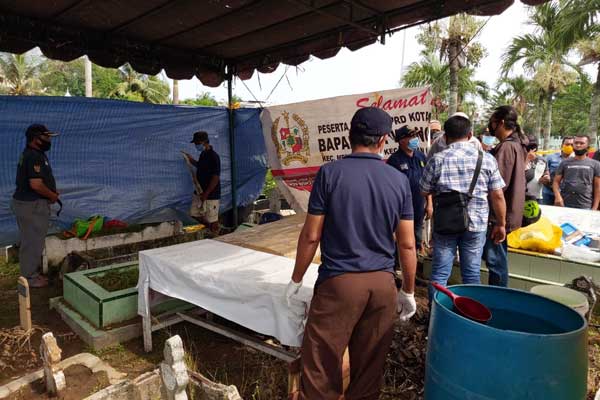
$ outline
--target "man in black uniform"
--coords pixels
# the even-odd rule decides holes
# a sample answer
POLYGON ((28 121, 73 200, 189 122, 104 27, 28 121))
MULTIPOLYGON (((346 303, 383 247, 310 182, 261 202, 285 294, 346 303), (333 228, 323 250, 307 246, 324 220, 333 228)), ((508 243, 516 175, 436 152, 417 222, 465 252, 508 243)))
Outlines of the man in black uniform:
POLYGON ((12 207, 17 219, 20 235, 19 258, 21 275, 27 279, 30 287, 45 287, 48 283, 47 279, 40 274, 43 250, 49 224, 50 210, 50 204, 57 202, 59 197, 52 171, 46 153, 51 148, 51 137, 58 135, 49 131, 43 124, 33 124, 27 128, 26 133, 27 145, 20 158, 17 169, 16 184, 16 189, 13 196, 12 207))
POLYGON ((185 153, 189 160, 196 168, 196 176, 202 190, 201 194, 196 194, 193 198, 190 214, 204 223, 208 224, 211 230, 214 234, 218 234, 219 230, 219 207, 221 191, 220 184, 220 173, 221 169, 220 158, 213 148, 210 144, 207 132, 199 131, 194 133, 191 143, 194 143, 200 155, 197 161, 190 155, 185 153))

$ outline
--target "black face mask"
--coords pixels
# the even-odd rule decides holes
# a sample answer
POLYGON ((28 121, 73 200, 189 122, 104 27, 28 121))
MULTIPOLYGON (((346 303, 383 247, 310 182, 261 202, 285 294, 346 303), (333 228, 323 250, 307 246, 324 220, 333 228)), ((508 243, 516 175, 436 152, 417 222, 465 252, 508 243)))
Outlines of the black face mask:
POLYGON ((575 155, 580 156, 584 155, 588 152, 588 148, 583 148, 585 149, 575 149, 574 151, 575 155))
POLYGON ((46 152, 50 150, 51 146, 51 142, 42 140, 40 139, 39 149, 43 152, 46 152))

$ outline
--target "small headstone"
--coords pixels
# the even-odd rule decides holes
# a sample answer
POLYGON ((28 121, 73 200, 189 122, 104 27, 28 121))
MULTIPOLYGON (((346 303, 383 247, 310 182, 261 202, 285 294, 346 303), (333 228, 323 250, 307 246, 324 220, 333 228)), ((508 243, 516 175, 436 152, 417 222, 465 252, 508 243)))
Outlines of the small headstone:
POLYGON ((48 393, 53 396, 57 396, 60 392, 66 388, 66 382, 63 372, 59 369, 58 364, 61 360, 61 351, 51 331, 42 336, 42 339, 40 347, 40 352, 43 363, 44 377, 48 393))
POLYGON ((31 330, 32 326, 31 316, 30 297, 30 291, 27 279, 22 276, 18 278, 17 285, 17 291, 18 293, 19 305, 20 325, 23 330, 27 331, 31 330))
POLYGON ((165 342, 164 353, 164 362, 160 364, 161 377, 166 396, 168 400, 187 400, 187 395, 185 390, 189 381, 189 378, 184 360, 184 350, 182 341, 179 335, 175 335, 165 342))

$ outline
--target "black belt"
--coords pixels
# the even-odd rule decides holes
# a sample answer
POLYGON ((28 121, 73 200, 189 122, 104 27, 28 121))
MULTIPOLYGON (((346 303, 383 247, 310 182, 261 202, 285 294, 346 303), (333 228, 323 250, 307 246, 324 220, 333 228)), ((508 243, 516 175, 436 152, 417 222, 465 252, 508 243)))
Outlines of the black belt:
POLYGON ((63 204, 61 200, 59 199, 57 199, 57 203, 59 206, 59 208, 57 212, 57 217, 59 217, 63 207, 63 204))

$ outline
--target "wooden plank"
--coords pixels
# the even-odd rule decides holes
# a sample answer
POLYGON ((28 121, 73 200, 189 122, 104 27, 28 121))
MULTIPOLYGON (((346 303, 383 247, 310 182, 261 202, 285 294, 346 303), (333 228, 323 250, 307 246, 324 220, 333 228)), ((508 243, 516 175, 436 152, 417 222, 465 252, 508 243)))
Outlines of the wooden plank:
MULTIPOLYGON (((295 259, 298 239, 305 220, 306 214, 297 214, 293 216, 286 217, 279 221, 257 226, 252 228, 222 236, 215 239, 216 240, 254 250, 295 259)), ((313 262, 320 265, 320 251, 318 249, 313 262)))
POLYGON ((18 295, 19 305, 20 325, 23 330, 27 331, 31 330, 32 326, 31 316, 30 295, 30 291, 27 279, 22 276, 18 278, 18 295))
POLYGON ((297 355, 280 347, 263 342, 251 336, 231 329, 210 321, 194 317, 184 313, 177 313, 182 319, 189 322, 207 329, 236 341, 250 347, 273 356, 288 363, 294 361, 297 357, 297 355))

